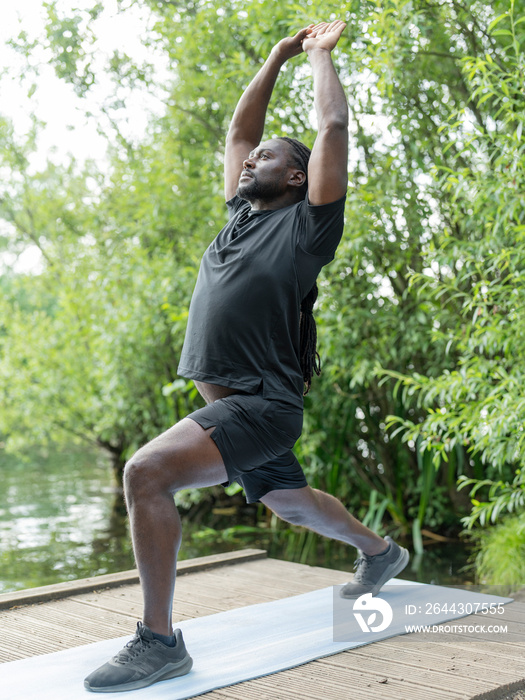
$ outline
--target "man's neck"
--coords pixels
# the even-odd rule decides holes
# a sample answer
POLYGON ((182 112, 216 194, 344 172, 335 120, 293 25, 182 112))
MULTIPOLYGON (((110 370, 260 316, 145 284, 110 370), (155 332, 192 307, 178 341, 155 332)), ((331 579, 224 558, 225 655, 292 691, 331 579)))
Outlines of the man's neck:
POLYGON ((252 211, 267 211, 276 210, 290 206, 302 201, 303 197, 297 197, 295 194, 287 193, 271 200, 254 200, 250 202, 252 211))

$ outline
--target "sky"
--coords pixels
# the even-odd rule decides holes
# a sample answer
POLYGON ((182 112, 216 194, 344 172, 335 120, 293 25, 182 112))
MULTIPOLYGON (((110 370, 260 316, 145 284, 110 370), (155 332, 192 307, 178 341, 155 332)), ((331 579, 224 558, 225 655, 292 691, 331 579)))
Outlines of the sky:
MULTIPOLYGON (((105 99, 113 93, 114 88, 101 68, 107 58, 117 49, 128 54, 139 62, 146 60, 155 64, 158 77, 163 79, 168 77, 166 62, 160 54, 156 55, 142 44, 141 37, 150 21, 144 11, 135 6, 119 13, 116 0, 105 0, 103 13, 94 26, 96 37, 97 83, 84 99, 78 98, 72 87, 56 76, 43 48, 37 48, 31 56, 32 63, 38 64, 39 73, 34 94, 29 98, 28 93, 34 78, 26 73, 25 59, 6 43, 24 30, 32 40, 43 35, 46 19, 43 0, 19 0, 3 4, 0 29, 0 113, 13 121, 16 135, 23 137, 31 127, 30 115, 34 114, 46 124, 39 138, 37 151, 31 162, 34 171, 43 168, 48 157, 57 162, 67 161, 70 153, 77 160, 93 159, 104 169, 107 142, 97 131, 97 125, 105 122, 100 110, 105 99), (88 111, 93 113, 92 117, 85 116, 88 111)), ((162 96, 142 91, 128 97, 125 110, 119 115, 123 133, 130 138, 138 138, 143 131, 151 113, 161 113, 163 109, 162 96)), ((39 255, 36 248, 30 248, 18 258, 8 253, 0 255, 0 268, 8 266, 19 272, 39 269, 39 255)), ((58 0, 57 7, 60 14, 66 14, 73 9, 93 6, 93 0, 58 0)))
MULTIPOLYGON (((110 81, 104 78, 104 71, 97 71, 98 83, 86 100, 78 98, 71 87, 56 76, 43 50, 37 50, 32 57, 39 65, 40 74, 35 94, 29 99, 27 95, 30 86, 33 81, 23 77, 24 62, 17 52, 5 44, 8 39, 16 36, 22 28, 32 39, 43 34, 46 17, 42 0, 19 0, 15 3, 6 3, 2 10, 2 21, 0 25, 0 65, 7 68, 9 75, 0 78, 0 112, 14 119, 16 131, 21 134, 27 132, 30 124, 29 115, 32 111, 47 124, 40 145, 41 163, 53 148, 61 158, 69 152, 79 159, 89 158, 104 159, 105 141, 97 133, 96 129, 99 106, 112 89, 110 81), (84 115, 87 109, 95 113, 95 118, 86 119, 84 115)), ((116 0, 106 0, 104 12, 95 25, 99 68, 103 65, 104 59, 116 49, 123 51, 140 61, 144 59, 156 62, 160 71, 166 71, 160 56, 155 56, 143 46, 140 39, 147 18, 136 6, 119 13, 116 0)), ((138 135, 145 127, 149 110, 158 111, 162 109, 162 102, 152 95, 142 94, 128 104, 126 118, 129 122, 130 133, 138 135)), ((93 4, 90 0, 59 0, 58 7, 66 13, 72 7, 88 7, 93 4)))

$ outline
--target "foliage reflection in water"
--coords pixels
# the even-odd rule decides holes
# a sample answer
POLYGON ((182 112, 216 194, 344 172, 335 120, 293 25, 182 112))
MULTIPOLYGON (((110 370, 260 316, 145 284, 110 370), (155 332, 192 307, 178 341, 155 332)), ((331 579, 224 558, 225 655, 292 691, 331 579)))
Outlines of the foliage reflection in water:
MULTIPOLYGON (((130 569, 135 566, 128 530, 126 514, 121 495, 115 486, 109 462, 99 451, 82 449, 77 446, 67 451, 49 453, 34 451, 21 458, 0 452, 0 471, 2 483, 0 494, 0 593, 130 569)), ((249 547, 265 548, 271 557, 352 571, 356 551, 339 543, 327 541, 307 531, 279 524, 261 507, 242 510, 242 518, 235 507, 226 508, 226 515, 217 509, 206 514, 196 524, 186 519, 180 558, 184 559, 249 547)), ((411 566, 404 572, 403 577, 426 582, 445 584, 458 584, 470 579, 463 571, 468 552, 462 544, 432 545, 420 559, 413 558, 411 566)))
POLYGON ((133 567, 131 547, 127 542, 127 534, 120 496, 116 493, 108 463, 101 452, 74 447, 67 451, 59 452, 32 451, 20 458, 0 452, 0 471, 2 482, 0 497, 0 592, 44 585, 133 567))

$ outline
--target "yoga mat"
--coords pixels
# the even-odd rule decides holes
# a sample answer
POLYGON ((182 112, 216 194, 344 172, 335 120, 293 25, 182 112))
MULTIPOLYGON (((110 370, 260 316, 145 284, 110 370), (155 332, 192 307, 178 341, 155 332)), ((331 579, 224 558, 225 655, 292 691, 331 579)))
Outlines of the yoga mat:
MULTIPOLYGON (((360 630, 356 623, 351 640, 334 643, 334 586, 275 601, 248 606, 229 611, 176 623, 182 630, 186 645, 194 660, 193 669, 188 675, 158 683, 144 689, 127 692, 95 694, 84 689, 83 680, 92 671, 118 652, 133 635, 88 645, 46 655, 29 658, 0 665, 0 694, 3 700, 27 700, 35 696, 40 700, 86 700, 94 697, 159 700, 182 700, 219 688, 291 668, 306 662, 404 633, 404 623, 396 622, 397 617, 406 621, 406 605, 412 605, 416 612, 410 615, 410 624, 436 624, 461 617, 459 613, 451 614, 446 607, 447 601, 458 606, 460 601, 480 601, 490 605, 507 602, 512 599, 423 584, 418 584, 392 579, 385 593, 381 592, 380 597, 388 602, 393 611, 393 623, 383 632, 372 634, 360 630), (425 602, 438 602, 439 614, 429 616, 425 611, 425 602)), ((372 624, 370 615, 365 613, 364 617, 372 624)), ((348 604, 353 609, 353 601, 342 601, 348 604)))

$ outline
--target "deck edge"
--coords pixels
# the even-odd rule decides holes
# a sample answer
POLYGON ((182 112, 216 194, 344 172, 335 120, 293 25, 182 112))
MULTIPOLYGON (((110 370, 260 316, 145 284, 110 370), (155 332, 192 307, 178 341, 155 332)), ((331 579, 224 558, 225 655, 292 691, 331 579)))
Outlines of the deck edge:
POLYGON ((509 694, 525 690, 525 678, 520 680, 503 685, 472 697, 470 700, 508 700, 512 696, 509 694))
MULTIPOLYGON (((51 585, 0 594, 0 611, 21 606, 46 602, 84 593, 88 593, 101 589, 133 584, 139 582, 139 577, 137 569, 63 582, 51 585)), ((178 575, 191 573, 217 567, 236 564, 267 557, 267 550, 249 549, 239 550, 185 560, 179 562, 177 568, 178 575)))

